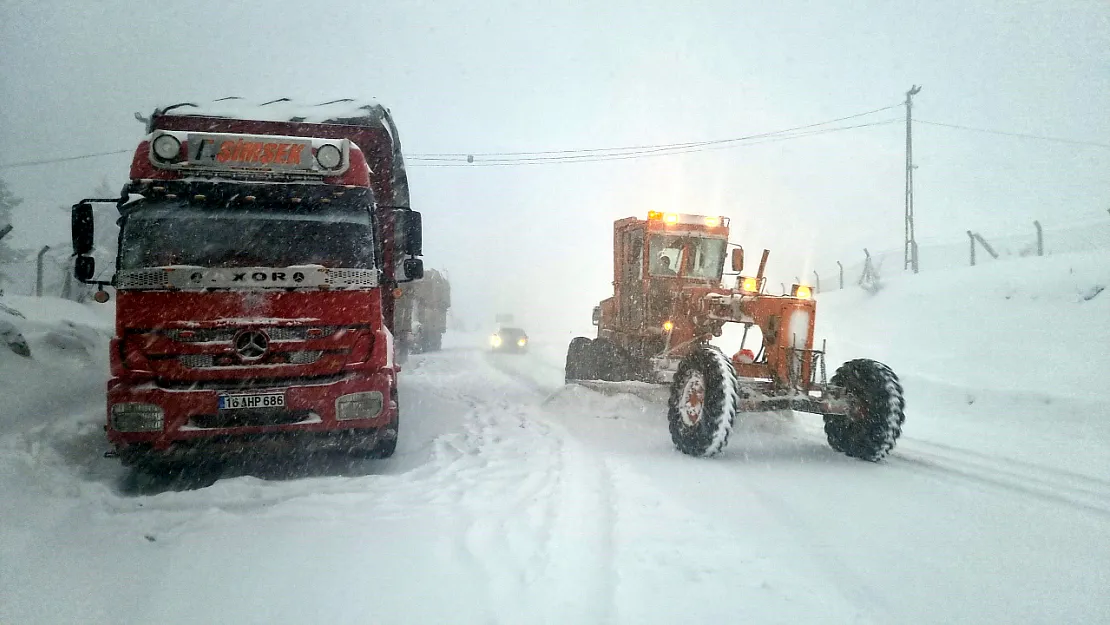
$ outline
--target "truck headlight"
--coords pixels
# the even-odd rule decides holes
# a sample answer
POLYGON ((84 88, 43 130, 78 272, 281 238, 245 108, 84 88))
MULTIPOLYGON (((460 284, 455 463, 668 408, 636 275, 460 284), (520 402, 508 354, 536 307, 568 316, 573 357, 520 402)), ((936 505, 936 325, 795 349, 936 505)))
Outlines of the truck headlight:
POLYGON ((491 347, 500 347, 502 344, 502 338, 498 335, 493 335, 490 340, 491 347))
POLYGON ((317 161, 322 168, 330 170, 339 168, 342 163, 342 153, 338 147, 332 144, 324 144, 317 149, 316 156, 317 161))
POLYGON ((524 347, 527 343, 527 339, 525 338, 522 338, 518 339, 517 344, 520 347, 524 347))
POLYGON ((152 145, 152 150, 157 159, 164 162, 170 162, 176 160, 180 153, 181 144, 174 136, 167 134, 163 134, 154 139, 152 145))
POLYGON ((371 391, 344 395, 336 399, 336 419, 340 421, 359 419, 369 419, 374 418, 381 414, 384 403, 384 397, 382 393, 377 391, 371 391))
POLYGON ((112 429, 122 432, 137 432, 162 431, 164 423, 164 410, 159 406, 154 404, 131 402, 125 402, 112 405, 111 410, 112 429))

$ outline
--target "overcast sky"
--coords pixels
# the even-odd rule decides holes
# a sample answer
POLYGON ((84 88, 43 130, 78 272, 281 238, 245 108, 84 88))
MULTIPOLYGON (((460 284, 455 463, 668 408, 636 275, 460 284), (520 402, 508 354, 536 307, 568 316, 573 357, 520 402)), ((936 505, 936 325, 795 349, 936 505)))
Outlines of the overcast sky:
MULTIPOLYGON (((406 153, 532 151, 712 140, 804 125, 899 103, 912 83, 925 87, 915 100, 916 119, 1110 143, 1110 4, 1106 0, 1044 2, 949 0, 925 2, 504 2, 294 2, 236 3, 196 0, 181 3, 0 1, 0 163, 132 148, 143 130, 132 114, 173 102, 234 96, 322 101, 338 97, 375 98, 393 111, 406 153)), ((591 305, 611 292, 611 221, 660 209, 730 216, 735 240, 750 249, 770 247, 776 276, 803 275, 838 258, 854 260, 860 248, 901 248, 903 232, 904 125, 898 123, 800 139, 675 156, 597 163, 507 167, 411 168, 413 206, 425 214, 426 264, 450 271, 458 310, 473 321, 491 321, 495 310, 515 312, 532 324, 564 328, 569 315, 587 321, 591 305)), ((1110 149, 1012 138, 917 124, 914 128, 918 238, 959 241, 966 229, 1011 233, 1038 218, 1047 225, 1110 218, 1110 149)), ((114 189, 126 182, 128 155, 0 172, 26 203, 16 222, 23 245, 65 241, 66 217, 57 207, 70 204, 107 177, 114 189)), ((865 119, 878 122, 904 115, 900 107, 865 119)))

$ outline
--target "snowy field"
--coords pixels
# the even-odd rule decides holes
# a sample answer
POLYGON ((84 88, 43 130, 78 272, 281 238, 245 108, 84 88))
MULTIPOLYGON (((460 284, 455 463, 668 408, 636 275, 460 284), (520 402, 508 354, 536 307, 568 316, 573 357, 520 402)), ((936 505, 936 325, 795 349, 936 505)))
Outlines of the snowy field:
POLYGON ((819 295, 818 332, 829 341, 830 367, 856 356, 883 360, 903 377, 907 401, 905 434, 889 459, 877 465, 853 460, 829 450, 815 415, 751 414, 739 423, 724 454, 708 459, 687 458, 671 447, 663 405, 628 395, 609 396, 562 384, 562 361, 571 335, 536 335, 528 355, 489 354, 482 335, 448 335, 443 352, 415 357, 402 374, 402 428, 398 454, 387 461, 329 461, 231 469, 212 487, 154 492, 137 490, 117 461, 103 459, 103 394, 111 308, 10 296, 0 301, 26 318, 0 313, 28 338, 31 361, 0 348, 0 623, 877 623, 1110 623, 1110 412, 1105 401, 1110 354, 1110 281, 1110 252, 1027 259, 938 274, 892 277, 878 296, 853 289, 819 295))

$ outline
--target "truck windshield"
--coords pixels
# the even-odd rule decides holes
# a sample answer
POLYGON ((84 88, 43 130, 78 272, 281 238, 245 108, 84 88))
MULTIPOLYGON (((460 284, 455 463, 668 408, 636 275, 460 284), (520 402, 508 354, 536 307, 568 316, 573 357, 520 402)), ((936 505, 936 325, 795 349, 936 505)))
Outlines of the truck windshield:
POLYGON ((182 200, 151 201, 137 208, 123 220, 119 266, 123 270, 178 265, 210 267, 280 267, 315 264, 327 267, 370 268, 374 267, 374 244, 369 212, 352 207, 320 209, 316 208, 262 207, 247 209, 215 209, 193 206, 182 200))
POLYGON ((676 276, 717 280, 721 278, 727 240, 685 235, 655 235, 650 238, 650 273, 654 276, 676 276))

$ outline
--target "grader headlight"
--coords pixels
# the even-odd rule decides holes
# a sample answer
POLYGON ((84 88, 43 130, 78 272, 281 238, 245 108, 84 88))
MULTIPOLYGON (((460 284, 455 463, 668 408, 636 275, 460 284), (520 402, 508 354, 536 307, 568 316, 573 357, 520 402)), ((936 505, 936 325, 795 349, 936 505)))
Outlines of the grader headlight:
POLYGON ((794 298, 806 300, 812 299, 812 289, 808 286, 805 285, 793 284, 791 293, 794 298))
POLYGON ((740 277, 740 290, 747 293, 758 293, 759 289, 759 282, 757 278, 753 277, 740 277))
POLYGON ((670 320, 666 320, 662 325, 664 332, 669 333, 674 329, 674 323, 670 320))

